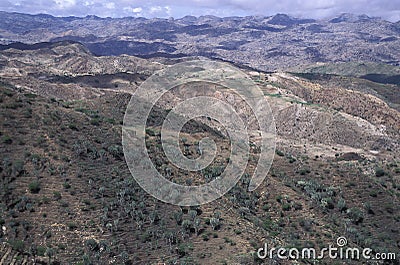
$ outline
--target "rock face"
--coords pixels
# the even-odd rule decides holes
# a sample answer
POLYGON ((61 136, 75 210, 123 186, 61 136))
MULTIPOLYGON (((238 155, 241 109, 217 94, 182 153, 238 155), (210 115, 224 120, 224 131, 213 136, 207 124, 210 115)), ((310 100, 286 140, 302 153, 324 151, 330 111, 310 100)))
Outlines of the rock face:
POLYGON ((5 45, 14 42, 31 43, 69 40, 83 43, 89 50, 98 55, 119 55, 124 54, 151 57, 159 56, 180 57, 187 55, 203 56, 222 59, 266 71, 282 69, 319 62, 346 62, 350 61, 377 62, 398 65, 400 61, 398 50, 400 50, 400 30, 399 23, 393 23, 376 18, 343 14, 331 20, 300 19, 281 14, 270 17, 230 17, 222 18, 211 16, 193 17, 187 16, 180 19, 159 19, 127 18, 115 19, 90 16, 81 18, 77 17, 62 18, 45 15, 34 15, 0 12, 0 43, 5 45))

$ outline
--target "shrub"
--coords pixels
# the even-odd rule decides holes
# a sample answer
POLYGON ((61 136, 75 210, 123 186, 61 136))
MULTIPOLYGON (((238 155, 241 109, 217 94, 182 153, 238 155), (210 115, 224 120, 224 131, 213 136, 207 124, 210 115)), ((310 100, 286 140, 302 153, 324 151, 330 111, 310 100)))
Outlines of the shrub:
POLYGON ((354 207, 347 210, 347 214, 354 224, 358 224, 362 222, 364 218, 364 216, 362 210, 356 207, 354 207))
POLYGON ((190 229, 192 226, 192 222, 189 220, 183 220, 182 225, 182 227, 186 230, 190 230, 190 229))
POLYGON ((93 118, 90 120, 90 124, 96 126, 100 125, 100 119, 98 118, 93 118))
POLYGON ((19 176, 24 170, 24 162, 21 160, 17 160, 13 163, 12 168, 14 177, 15 176, 19 176))
POLYGON ((342 198, 341 197, 338 201, 337 205, 338 209, 342 212, 347 210, 347 208, 345 200, 342 198))
POLYGON ((302 168, 304 169, 300 169, 299 172, 300 175, 305 175, 311 173, 310 169, 306 168, 302 168))
POLYGON ((293 204, 295 205, 293 206, 295 210, 302 210, 303 209, 303 205, 300 203, 297 202, 293 204))
POLYGON ((35 182, 31 182, 29 185, 29 187, 28 187, 31 193, 35 194, 39 193, 40 189, 41 189, 40 187, 40 183, 37 181, 33 181, 35 182))
POLYGON ((112 145, 108 147, 107 150, 114 158, 118 159, 122 159, 124 154, 123 153, 123 149, 121 145, 112 145))
POLYGON ((11 137, 7 135, 3 135, 1 139, 2 143, 7 144, 11 144, 12 142, 12 141, 11 137))
POLYGON ((277 226, 275 222, 269 217, 265 220, 264 221, 263 226, 265 230, 275 230, 276 227, 277 229, 277 226))
POLYGON ((98 251, 99 249, 99 244, 95 241, 97 240, 92 239, 88 239, 87 241, 86 239, 86 246, 92 251, 98 251))
POLYGON ((77 228, 78 227, 76 223, 70 222, 67 224, 67 228, 68 226, 69 230, 73 230, 77 228))
POLYGON ((282 205, 282 210, 285 211, 289 211, 291 209, 291 205, 287 203, 286 203, 282 205))
POLYGON ((42 246, 38 246, 37 249, 37 255, 43 257, 45 256, 46 248, 47 247, 42 246))
POLYGON ((202 237, 203 241, 208 241, 209 239, 209 235, 207 234, 203 234, 202 237))
POLYGON ((386 172, 381 168, 376 168, 375 171, 375 176, 378 177, 382 177, 386 175, 386 172))
POLYGON ((187 244, 183 243, 179 245, 177 249, 178 255, 181 257, 183 257, 189 253, 189 252, 193 247, 189 244, 187 244))
POLYGON ((25 247, 24 242, 20 240, 12 240, 10 241, 9 242, 9 243, 14 250, 19 252, 23 252, 25 247))
POLYGON ((147 135, 151 136, 155 136, 156 134, 154 130, 150 128, 146 128, 146 130, 145 130, 147 135))
POLYGON ((74 123, 72 123, 67 126, 72 130, 78 131, 78 128, 76 124, 74 123))
POLYGON ((372 191, 368 194, 372 197, 376 198, 378 195, 377 191, 374 190, 372 191))
POLYGON ((211 225, 213 230, 214 230, 218 229, 220 225, 220 221, 219 218, 211 218, 210 221, 210 225, 211 225))
POLYGON ((62 197, 60 192, 56 191, 53 192, 53 198, 54 196, 55 200, 60 200, 62 197))

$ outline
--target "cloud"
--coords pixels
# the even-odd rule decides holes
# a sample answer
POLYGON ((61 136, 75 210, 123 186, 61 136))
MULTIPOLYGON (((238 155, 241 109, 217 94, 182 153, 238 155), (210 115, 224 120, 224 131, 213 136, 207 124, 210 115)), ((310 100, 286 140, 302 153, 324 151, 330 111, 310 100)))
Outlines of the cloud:
POLYGON ((328 18, 343 13, 366 14, 370 16, 378 16, 393 21, 398 21, 400 18, 400 1, 386 0, 282 0, 278 1, 274 0, 150 0, 146 1, 138 0, 115 0, 111 1, 103 0, 88 0, 84 1, 70 0, 40 0, 36 1, 24 0, 11 1, 7 0, 0 0, 0 10, 27 13, 45 13, 60 16, 67 16, 71 15, 80 16, 91 14, 102 16, 121 17, 126 16, 139 15, 147 17, 181 17, 187 15, 214 15, 221 16, 272 15, 278 13, 285 13, 299 17, 322 18, 328 18))
POLYGON ((55 5, 56 3, 57 8, 62 9, 68 9, 74 7, 76 5, 76 1, 74 0, 55 0, 55 5))
POLYGON ((158 6, 152 6, 154 7, 150 7, 150 11, 148 11, 152 14, 157 13, 162 11, 162 7, 158 6))
POLYGON ((105 8, 110 9, 115 9, 115 3, 113 2, 108 2, 110 3, 106 3, 105 6, 104 4, 105 8))
POLYGON ((132 11, 132 12, 137 13, 143 12, 141 11, 144 10, 140 7, 135 7, 137 8, 133 8, 132 11))

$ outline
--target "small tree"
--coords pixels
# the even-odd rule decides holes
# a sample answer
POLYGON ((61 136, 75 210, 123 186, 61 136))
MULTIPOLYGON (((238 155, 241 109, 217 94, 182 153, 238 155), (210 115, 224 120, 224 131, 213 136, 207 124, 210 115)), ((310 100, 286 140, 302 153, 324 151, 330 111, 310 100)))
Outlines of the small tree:
POLYGON ((55 254, 53 249, 51 248, 47 248, 45 254, 48 258, 49 260, 49 264, 51 264, 51 259, 53 258, 54 254, 55 254))
POLYGON ((341 197, 338 201, 337 205, 338 209, 342 212, 347 210, 347 208, 345 200, 342 198, 341 197))
POLYGON ((177 223, 179 226, 182 222, 182 219, 183 215, 182 211, 178 211, 174 213, 174 216, 177 223))
POLYGON ((195 230, 196 235, 198 235, 199 231, 201 227, 201 219, 199 218, 195 218, 193 224, 193 226, 195 230))
POLYGON ((38 181, 34 181, 29 184, 29 189, 31 193, 35 194, 39 193, 39 192, 41 188, 40 187, 40 183, 38 181))
POLYGON ((151 224, 152 224, 157 220, 158 216, 158 214, 156 210, 153 210, 153 211, 149 213, 149 219, 151 224))
POLYGON ((195 219, 197 215, 197 211, 193 210, 190 210, 188 213, 191 221, 195 221, 193 220, 195 219))
POLYGON ((210 219, 210 224, 213 230, 214 230, 218 229, 220 225, 220 222, 219 218, 216 218, 214 217, 210 219))
POLYGON ((192 226, 192 222, 189 220, 183 220, 182 225, 182 227, 186 230, 190 230, 190 229, 192 226))

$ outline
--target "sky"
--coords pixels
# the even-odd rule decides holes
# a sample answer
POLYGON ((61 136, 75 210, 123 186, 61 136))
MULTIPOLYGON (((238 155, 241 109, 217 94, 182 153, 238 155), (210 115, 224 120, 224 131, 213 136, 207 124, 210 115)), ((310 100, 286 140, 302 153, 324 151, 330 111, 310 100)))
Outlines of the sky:
POLYGON ((171 17, 178 18, 188 15, 200 16, 201 15, 213 15, 221 17, 232 16, 261 15, 266 16, 273 15, 277 13, 285 13, 296 17, 309 18, 330 18, 342 13, 365 14, 372 17, 381 17, 384 19, 395 22, 400 20, 400 0, 140 0, 85 0, 81 1, 77 0, 0 0, 0 10, 4 11, 34 14, 42 13, 57 16, 77 16, 96 15, 102 17, 124 17, 128 16, 137 17, 161 17, 166 18, 171 17))

